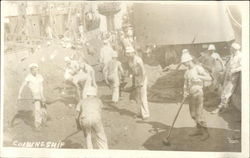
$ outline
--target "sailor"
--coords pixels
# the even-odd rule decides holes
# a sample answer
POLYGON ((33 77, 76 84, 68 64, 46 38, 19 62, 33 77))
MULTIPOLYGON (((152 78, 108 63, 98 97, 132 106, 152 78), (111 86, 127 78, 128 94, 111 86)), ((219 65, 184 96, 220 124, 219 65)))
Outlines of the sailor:
POLYGON ((102 122, 101 112, 102 110, 103 105, 102 101, 98 98, 95 89, 90 89, 92 90, 87 91, 87 98, 83 99, 78 103, 79 107, 80 117, 79 115, 79 120, 80 128, 83 130, 86 141, 87 149, 93 149, 93 145, 92 140, 93 139, 94 143, 97 145, 98 149, 108 149, 107 137, 106 136, 102 122), (92 135, 94 135, 94 136, 92 139, 92 135))
POLYGON ((18 99, 21 99, 21 94, 25 86, 28 85, 28 86, 32 93, 34 108, 34 125, 36 129, 36 130, 40 130, 41 125, 46 122, 47 117, 47 113, 45 105, 44 105, 46 100, 44 96, 43 89, 43 82, 44 80, 41 74, 38 73, 38 64, 34 63, 33 63, 29 65, 30 72, 26 77, 21 86, 19 90, 18 97, 18 99))
POLYGON ((111 47, 109 42, 108 40, 104 40, 103 42, 104 44, 100 51, 100 58, 99 60, 103 67, 104 68, 109 61, 111 61, 113 55, 113 51, 114 51, 112 47, 111 47))
POLYGON ((64 76, 65 81, 71 81, 72 83, 73 77, 79 69, 79 64, 78 62, 73 60, 69 57, 66 56, 64 59, 66 64, 64 76))
POLYGON ((129 66, 131 70, 132 74, 132 86, 136 93, 136 100, 137 104, 140 104, 140 113, 137 114, 137 117, 141 117, 143 119, 147 119, 150 117, 150 113, 148 108, 147 91, 147 78, 146 73, 142 59, 138 56, 137 57, 136 52, 134 48, 132 47, 127 47, 126 49, 126 53, 129 58, 129 66))
POLYGON ((201 52, 201 56, 199 59, 199 61, 204 69, 209 73, 213 80, 210 82, 206 82, 205 84, 204 91, 207 93, 205 94, 211 93, 215 93, 219 95, 220 95, 220 93, 222 85, 224 73, 224 62, 216 51, 216 49, 214 45, 212 44, 210 44, 205 52, 201 52))
POLYGON ((208 46, 208 52, 209 56, 210 56, 214 59, 220 63, 222 70, 224 69, 224 63, 222 59, 218 53, 216 51, 215 45, 211 44, 208 46))
POLYGON ((194 136, 201 135, 201 140, 203 141, 209 138, 209 134, 207 130, 206 123, 205 119, 203 115, 203 90, 204 82, 212 80, 210 76, 200 65, 196 65, 193 61, 193 59, 187 49, 184 49, 181 58, 181 63, 187 67, 187 69, 184 75, 184 93, 183 98, 188 98, 189 104, 190 114, 193 119, 196 123, 197 128, 194 132, 190 134, 190 136, 194 136))
POLYGON ((230 50, 231 54, 230 58, 226 65, 225 76, 225 77, 222 88, 221 97, 221 101, 219 105, 218 104, 218 108, 211 112, 214 114, 221 112, 225 112, 225 111, 228 107, 229 100, 233 93, 238 82, 239 76, 240 78, 241 66, 241 56, 240 45, 237 43, 233 43, 230 50))
POLYGON ((124 76, 124 72, 120 61, 117 60, 118 55, 116 51, 114 51, 113 54, 112 60, 108 62, 106 66, 104 68, 104 77, 107 84, 112 90, 112 101, 115 105, 118 102, 119 98, 120 94, 119 96, 120 89, 119 91, 121 81, 121 77, 124 76))
POLYGON ((212 68, 211 67, 212 72, 211 70, 212 76, 213 76, 216 83, 215 83, 218 88, 220 89, 223 81, 222 80, 224 72, 224 63, 222 59, 218 53, 214 51, 216 51, 216 50, 215 46, 212 44, 211 43, 208 47, 208 56, 212 58, 213 60, 213 62, 211 66, 212 68))

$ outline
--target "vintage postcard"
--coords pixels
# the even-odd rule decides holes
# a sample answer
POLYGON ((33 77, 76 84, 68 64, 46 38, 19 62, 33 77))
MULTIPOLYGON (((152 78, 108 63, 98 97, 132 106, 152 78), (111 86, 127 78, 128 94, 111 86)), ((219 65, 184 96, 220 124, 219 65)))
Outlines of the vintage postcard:
POLYGON ((151 158, 182 157, 249 158, 249 1, 243 1, 61 1, 2 1, 1 6, 1 117, 0 157, 46 157, 115 158, 122 157, 151 158))

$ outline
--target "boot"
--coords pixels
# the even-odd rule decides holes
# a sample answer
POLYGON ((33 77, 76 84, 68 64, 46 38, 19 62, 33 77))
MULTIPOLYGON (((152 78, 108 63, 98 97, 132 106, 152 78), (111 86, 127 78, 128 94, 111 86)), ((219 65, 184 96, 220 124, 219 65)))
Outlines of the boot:
POLYGON ((204 141, 208 139, 209 138, 209 134, 207 128, 205 127, 201 127, 202 135, 203 136, 199 139, 202 141, 204 141))
POLYGON ((142 118, 142 115, 139 113, 138 113, 134 115, 134 119, 138 119, 142 118))
POLYGON ((195 136, 202 135, 201 127, 198 123, 195 130, 195 131, 189 134, 189 136, 195 136))

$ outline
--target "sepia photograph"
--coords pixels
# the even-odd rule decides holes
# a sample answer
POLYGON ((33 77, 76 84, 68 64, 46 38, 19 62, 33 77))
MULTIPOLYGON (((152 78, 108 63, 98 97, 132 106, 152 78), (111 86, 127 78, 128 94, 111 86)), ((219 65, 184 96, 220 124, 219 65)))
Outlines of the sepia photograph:
POLYGON ((107 158, 114 157, 190 157, 249 158, 249 2, 209 1, 205 2, 143 1, 3 1, 1 5, 1 132, 0 157, 103 157, 107 158))

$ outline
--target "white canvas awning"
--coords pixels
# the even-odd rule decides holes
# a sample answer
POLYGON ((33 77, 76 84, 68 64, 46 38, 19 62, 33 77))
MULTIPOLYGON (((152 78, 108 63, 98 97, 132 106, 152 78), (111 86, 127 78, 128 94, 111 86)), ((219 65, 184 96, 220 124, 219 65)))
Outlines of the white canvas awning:
POLYGON ((132 18, 133 18, 133 24, 137 41, 141 45, 150 45, 154 44, 161 45, 191 44, 193 42, 194 44, 203 43, 210 43, 230 41, 235 38, 234 33, 228 15, 227 15, 225 7, 222 5, 215 3, 208 5, 176 4, 136 3, 135 2, 133 9, 134 10, 132 18))

